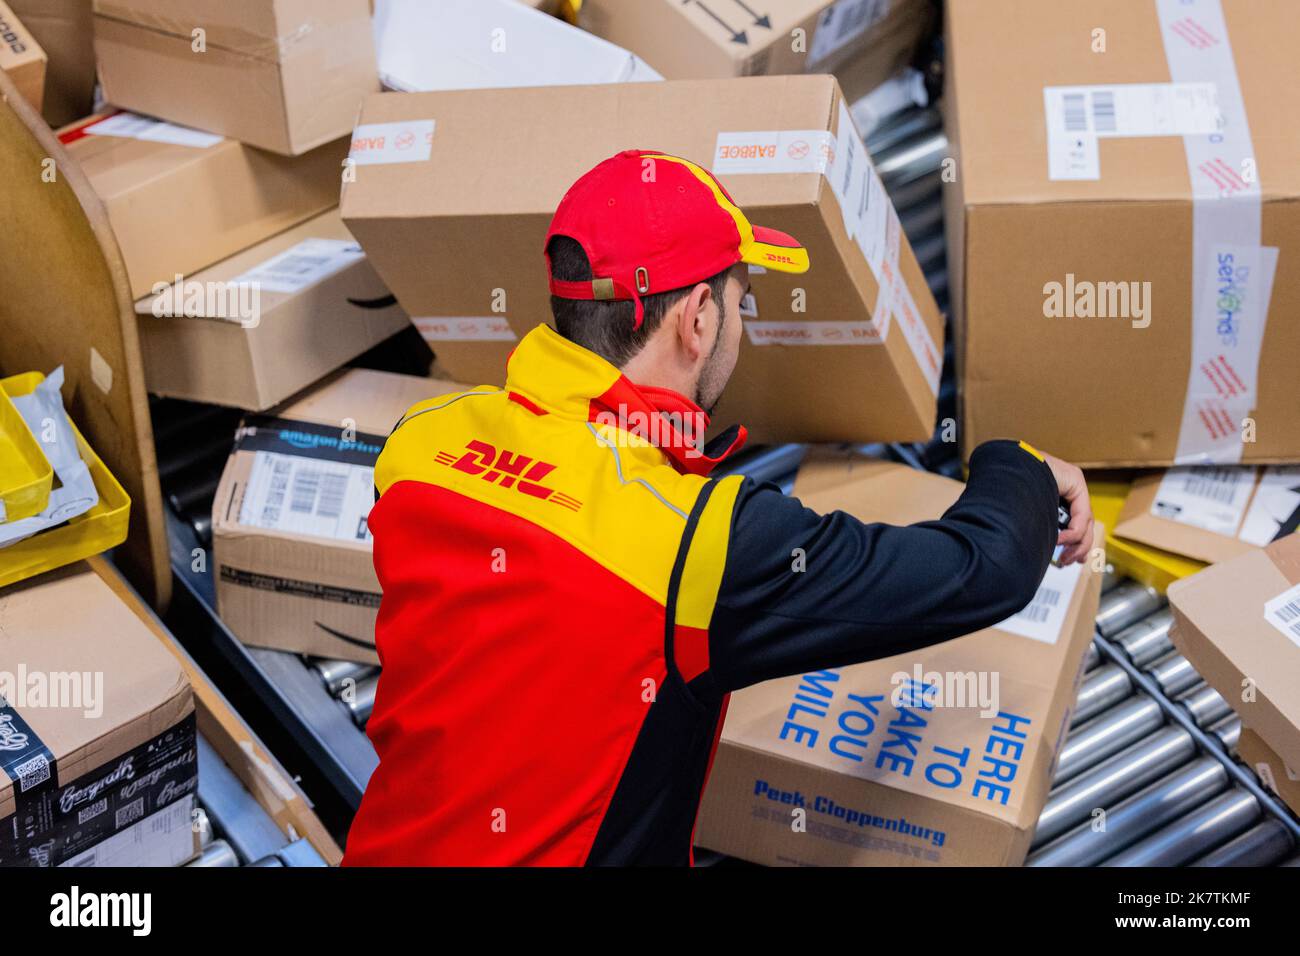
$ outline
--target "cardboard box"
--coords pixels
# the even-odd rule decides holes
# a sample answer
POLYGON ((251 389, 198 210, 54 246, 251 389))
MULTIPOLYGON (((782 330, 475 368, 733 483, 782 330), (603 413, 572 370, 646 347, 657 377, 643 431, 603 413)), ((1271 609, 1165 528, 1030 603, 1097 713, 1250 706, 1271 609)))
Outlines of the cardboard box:
POLYGON ((851 102, 870 91, 911 60, 918 43, 934 23, 933 6, 926 0, 789 0, 776 4, 742 4, 729 0, 713 0, 684 4, 676 0, 585 0, 578 21, 594 33, 637 53, 668 79, 697 79, 812 72, 836 74, 851 102))
POLYGON ((93 109, 96 74, 93 43, 91 0, 6 0, 44 50, 48 58, 46 73, 43 113, 46 120, 54 129, 71 123, 91 113, 93 109))
POLYGON ((177 865, 199 851, 191 817, 197 785, 194 701, 185 672, 132 610, 94 573, 82 564, 12 587, 0 595, 0 697, 0 741, 9 773, 0 775, 0 866, 177 865))
POLYGON ((433 5, 424 0, 380 0, 375 14, 375 38, 381 83, 388 89, 411 92, 459 89, 630 82, 659 80, 663 78, 633 53, 513 0, 447 0, 433 5))
POLYGON ((1132 489, 1132 472, 1092 472, 1086 477, 1095 520, 1106 528, 1105 545, 1107 559, 1119 575, 1132 578, 1164 594, 1173 581, 1193 575, 1203 569, 1207 564, 1176 553, 1147 545, 1119 535, 1114 529, 1132 489))
POLYGON ((336 212, 331 210, 167 288, 163 295, 146 297, 136 303, 147 386, 153 394, 261 411, 280 403, 409 325, 409 319, 374 272, 336 212))
POLYGON ((372 562, 372 538, 366 523, 374 499, 373 466, 390 431, 411 406, 426 399, 465 389, 457 383, 353 368, 337 374, 289 404, 266 415, 246 418, 221 478, 213 506, 214 572, 219 613, 227 626, 243 643, 332 658, 379 663, 374 648, 374 626, 381 593, 372 562))
POLYGON ((104 98, 109 103, 222 135, 283 154, 299 155, 345 135, 352 128, 362 98, 379 88, 367 0, 247 0, 236 4, 215 0, 94 0, 94 40, 104 98))
POLYGON ((1276 466, 1264 468, 1237 466, 1233 467, 1181 467, 1137 478, 1125 503, 1116 532, 1127 538, 1207 563, 1224 561, 1296 531, 1300 523, 1300 466, 1276 466))
POLYGON ((21 95, 39 112, 42 108, 47 66, 47 55, 32 33, 4 1, 0 0, 0 67, 11 79, 21 95))
POLYGON ((1167 593, 1175 619, 1170 634, 1175 646, 1238 713, 1244 726, 1254 730, 1289 766, 1300 767, 1300 535, 1292 534, 1261 549, 1254 549, 1171 585, 1167 593))
POLYGON ((341 207, 344 220, 451 374, 463 382, 500 383, 513 342, 551 317, 543 245, 553 211, 571 184, 597 163, 627 148, 654 148, 710 166, 753 222, 787 231, 806 245, 813 265, 806 275, 752 274, 754 297, 742 310, 746 329, 736 374, 714 418, 746 423, 754 440, 925 440, 932 432, 943 349, 943 321, 831 76, 810 76, 382 95, 368 99, 354 141, 355 181, 345 182, 341 207), (501 129, 526 148, 502 149, 501 129))
POLYGON ((61 141, 86 174, 105 207, 127 267, 133 299, 153 293, 155 286, 214 264, 336 205, 348 141, 338 141, 293 160, 251 148, 233 140, 121 112, 86 120, 59 132, 61 141))
MULTIPOLYGON (((733 694, 698 821, 696 844, 755 862, 776 865, 1019 865, 1026 854, 1049 790, 1056 757, 1065 735, 1098 605, 1102 575, 1078 566, 1050 569, 1031 608, 998 626, 911 654, 767 682, 733 694)), ((815 511, 843 510, 862 520, 906 524, 938 518, 960 495, 957 482, 884 462, 840 457, 815 459, 800 470, 793 493, 815 511)))
POLYGON ((1290 0, 1099 0, 1086 4, 1036 4, 1015 0, 949 0, 946 120, 958 172, 945 194, 965 453, 986 439, 1015 434, 1082 466, 1272 463, 1300 460, 1300 382, 1293 361, 1300 348, 1300 273, 1285 264, 1300 251, 1300 131, 1279 92, 1300 87, 1300 63, 1277 39, 1295 19, 1290 0), (1087 384, 1086 395, 1062 391, 1062 375, 1087 384))
POLYGON ((1243 727, 1237 747, 1237 753, 1241 760, 1255 772, 1265 787, 1276 795, 1296 813, 1300 814, 1300 770, 1292 769, 1254 732, 1243 727))

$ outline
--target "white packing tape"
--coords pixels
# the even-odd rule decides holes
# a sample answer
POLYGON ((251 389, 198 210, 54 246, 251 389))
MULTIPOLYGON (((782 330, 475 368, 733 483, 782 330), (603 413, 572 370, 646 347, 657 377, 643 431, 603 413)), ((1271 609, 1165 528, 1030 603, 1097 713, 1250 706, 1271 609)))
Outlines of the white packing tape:
POLYGON ((1155 0, 1170 74, 1174 84, 1214 83, 1220 117, 1218 131, 1183 136, 1193 201, 1191 360, 1176 455, 1178 464, 1227 464, 1241 462, 1243 422, 1256 405, 1259 363, 1278 250, 1261 245, 1262 202, 1249 124, 1220 0, 1155 0))

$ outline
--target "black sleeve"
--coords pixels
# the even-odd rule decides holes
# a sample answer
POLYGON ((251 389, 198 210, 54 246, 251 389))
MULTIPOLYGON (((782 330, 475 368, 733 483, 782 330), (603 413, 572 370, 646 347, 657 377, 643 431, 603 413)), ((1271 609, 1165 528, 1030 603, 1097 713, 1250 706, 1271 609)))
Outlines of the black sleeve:
POLYGON ((776 677, 883 658, 981 630, 1022 610, 1032 599, 1048 567, 1057 540, 1057 486, 1048 466, 1012 441, 981 444, 970 460, 970 478, 959 500, 938 520, 902 527, 864 523, 840 511, 820 516, 770 485, 758 486, 747 480, 737 497, 726 563, 710 631, 710 672, 718 690, 731 690, 776 677))

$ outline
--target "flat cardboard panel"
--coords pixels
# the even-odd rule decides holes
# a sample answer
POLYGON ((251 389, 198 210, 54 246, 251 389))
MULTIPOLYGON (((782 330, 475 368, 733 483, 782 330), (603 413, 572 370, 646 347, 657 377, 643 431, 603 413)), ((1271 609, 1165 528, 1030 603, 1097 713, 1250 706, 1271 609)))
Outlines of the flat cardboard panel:
POLYGON ((33 370, 48 372, 62 364, 65 369, 64 403, 71 417, 132 498, 130 536, 117 557, 137 587, 156 605, 165 606, 170 597, 171 579, 156 462, 135 322, 126 272, 107 215, 81 170, 39 116, 0 75, 0 181, 4 181, 10 228, 0 229, 0 328, 0 371, 7 375, 33 370), (55 182, 43 182, 41 173, 51 167, 58 173, 55 182))
POLYGON ((42 108, 47 67, 47 56, 29 28, 4 1, 0 0, 0 72, 7 73, 22 95, 38 110, 42 108))

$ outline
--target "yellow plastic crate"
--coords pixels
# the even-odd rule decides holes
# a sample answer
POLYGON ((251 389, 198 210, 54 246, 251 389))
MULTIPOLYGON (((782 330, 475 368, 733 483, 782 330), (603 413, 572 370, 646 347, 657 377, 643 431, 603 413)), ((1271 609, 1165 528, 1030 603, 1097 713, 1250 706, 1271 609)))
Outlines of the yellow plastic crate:
MULTIPOLYGON (((99 495, 99 502, 88 511, 60 525, 0 549, 0 587, 105 551, 123 542, 127 536, 131 498, 86 441, 69 417, 81 457, 86 463, 99 495)), ((9 397, 30 394, 45 378, 40 372, 29 372, 0 380, 0 391, 9 397)))
POLYGON ((13 522, 39 514, 46 508, 53 481, 53 470, 36 439, 8 395, 0 389, 0 507, 0 521, 13 522))
POLYGON ((1172 552, 1148 546, 1116 535, 1111 531, 1116 525, 1122 508, 1131 488, 1131 479, 1117 477, 1110 473, 1088 474, 1088 486, 1095 519, 1107 527, 1106 548, 1107 560, 1121 573, 1163 593, 1173 581, 1192 575, 1205 568, 1205 564, 1172 552))

